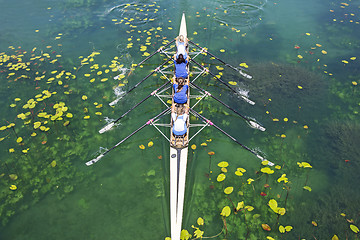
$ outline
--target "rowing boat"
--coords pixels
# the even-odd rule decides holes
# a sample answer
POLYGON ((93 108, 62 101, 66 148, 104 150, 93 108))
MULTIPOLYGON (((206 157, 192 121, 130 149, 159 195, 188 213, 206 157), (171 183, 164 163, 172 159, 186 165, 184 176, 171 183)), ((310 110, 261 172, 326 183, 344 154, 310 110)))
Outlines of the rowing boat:
MULTIPOLYGON (((190 52, 191 57, 190 62, 197 69, 191 72, 188 65, 188 71, 192 73, 192 79, 188 78, 185 83, 189 85, 187 102, 184 105, 189 108, 190 113, 197 118, 202 120, 203 124, 190 124, 190 117, 187 117, 187 133, 183 136, 175 136, 172 131, 173 121, 170 117, 170 124, 160 124, 159 120, 172 112, 174 108, 178 107, 174 102, 173 97, 162 93, 168 90, 172 80, 165 74, 174 74, 166 70, 174 65, 172 63, 168 64, 173 58, 170 50, 175 46, 170 46, 176 41, 174 40, 161 47, 138 64, 133 65, 133 70, 158 53, 163 54, 169 58, 156 68, 143 79, 121 96, 124 97, 155 73, 159 73, 167 80, 164 84, 153 91, 145 98, 131 108, 117 119, 100 129, 98 133, 103 133, 117 126, 119 121, 133 110, 152 96, 157 97, 166 107, 163 111, 147 121, 137 129, 112 147, 108 149, 95 158, 85 163, 89 166, 97 162, 101 159, 108 153, 120 145, 145 127, 150 125, 156 128, 169 143, 170 147, 170 226, 171 240, 180 240, 183 216, 186 176, 186 171, 188 156, 188 150, 189 142, 206 127, 210 126, 214 127, 226 136, 265 163, 271 166, 275 165, 258 152, 242 144, 235 138, 211 121, 194 110, 195 106, 206 97, 212 98, 239 116, 251 127, 264 132, 265 128, 253 118, 247 117, 225 103, 221 100, 199 86, 194 82, 205 74, 210 74, 214 79, 227 87, 241 98, 252 105, 256 103, 243 96, 224 81, 220 79, 207 68, 194 59, 200 54, 209 55, 231 69, 236 70, 243 78, 251 78, 251 76, 244 72, 246 69, 233 67, 208 51, 208 50, 189 40, 188 43, 197 48, 197 52, 190 52), (158 128, 165 127, 170 127, 170 137, 167 137, 165 133, 158 128), (202 127, 190 137, 189 133, 190 127, 202 127), (194 96, 190 96, 190 88, 198 91, 200 95, 194 96), (190 100, 192 97, 198 99, 191 107, 190 100), (172 98, 172 104, 168 106, 166 99, 172 98)), ((179 34, 187 40, 187 29, 185 15, 183 12, 180 27, 179 34)), ((121 100, 117 98, 116 102, 121 100)))
MULTIPOLYGON (((189 117, 187 117, 187 133, 183 136, 179 138, 174 135, 171 127, 170 134, 171 138, 170 145, 170 212, 171 234, 171 239, 176 240, 180 240, 180 236, 182 223, 185 190, 186 174, 187 163, 188 157, 188 142, 189 130, 190 126, 189 117)), ((187 29, 186 25, 185 14, 183 13, 180 27, 179 36, 183 35, 185 42, 187 38, 187 29)), ((187 103, 184 105, 190 106, 190 88, 188 88, 188 93, 187 103)), ((172 98, 172 109, 176 108, 174 98, 172 98)), ((190 78, 189 75, 186 80, 186 84, 189 84, 190 78)), ((171 118, 171 126, 173 126, 173 122, 171 118)))

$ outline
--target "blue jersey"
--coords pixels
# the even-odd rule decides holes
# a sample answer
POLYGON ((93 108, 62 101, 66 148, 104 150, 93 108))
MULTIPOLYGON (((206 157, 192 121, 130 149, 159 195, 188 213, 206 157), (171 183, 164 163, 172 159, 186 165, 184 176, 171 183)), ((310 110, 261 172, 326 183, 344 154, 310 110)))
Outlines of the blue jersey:
POLYGON ((174 85, 173 83, 174 93, 175 91, 174 96, 174 100, 176 103, 183 104, 187 102, 187 95, 188 85, 184 85, 181 90, 182 91, 178 92, 177 91, 178 84, 175 83, 174 85))
POLYGON ((186 70, 187 60, 185 60, 185 63, 178 64, 177 65, 176 60, 174 60, 175 66, 175 75, 177 78, 181 77, 186 78, 188 77, 187 68, 186 70))

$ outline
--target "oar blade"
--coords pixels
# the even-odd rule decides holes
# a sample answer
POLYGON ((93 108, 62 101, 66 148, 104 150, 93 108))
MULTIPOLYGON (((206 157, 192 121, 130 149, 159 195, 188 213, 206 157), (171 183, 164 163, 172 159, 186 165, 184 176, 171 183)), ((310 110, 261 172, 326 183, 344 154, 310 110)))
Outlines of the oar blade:
POLYGON ((251 120, 248 121, 250 127, 256 129, 260 130, 261 131, 265 131, 266 129, 264 127, 257 123, 251 120))
POLYGON ((261 162, 267 161, 267 165, 272 166, 276 165, 275 164, 268 160, 258 154, 256 154, 256 158, 257 157, 261 160, 263 161, 261 162))
POLYGON ((243 72, 242 70, 239 70, 239 74, 248 79, 252 79, 252 76, 243 72))
POLYGON ((255 105, 255 102, 251 100, 245 96, 244 95, 240 95, 241 98, 248 103, 252 105, 255 105))
POLYGON ((116 124, 113 122, 111 123, 110 123, 105 126, 101 129, 99 131, 100 135, 101 134, 112 129, 112 127, 116 124))
POLYGON ((89 166, 99 161, 99 160, 105 155, 101 154, 99 156, 87 162, 86 163, 87 166, 89 166))

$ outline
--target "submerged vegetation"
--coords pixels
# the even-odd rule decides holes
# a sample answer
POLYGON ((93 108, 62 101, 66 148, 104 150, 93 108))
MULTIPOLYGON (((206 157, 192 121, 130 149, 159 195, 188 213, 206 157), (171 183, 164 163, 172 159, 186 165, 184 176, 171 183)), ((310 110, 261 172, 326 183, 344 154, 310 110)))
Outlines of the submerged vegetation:
MULTIPOLYGON (((225 156, 234 150, 229 146, 221 153, 209 148, 227 145, 222 139, 211 139, 215 130, 207 129, 202 133, 209 138, 201 144, 192 144, 191 162, 205 162, 200 169, 191 169, 198 175, 196 179, 189 175, 191 192, 187 195, 188 207, 185 211, 188 217, 183 226, 182 239, 210 238, 217 239, 295 239, 299 238, 334 239, 359 239, 359 177, 360 133, 359 114, 360 110, 358 56, 352 55, 360 46, 358 37, 353 30, 357 23, 353 12, 348 11, 350 2, 332 5, 330 22, 318 36, 313 33, 302 33, 282 58, 258 63, 235 63, 245 68, 253 75, 252 81, 240 79, 238 73, 229 73, 224 65, 205 62, 206 66, 231 85, 243 88, 256 103, 254 111, 263 111, 256 116, 263 119, 268 130, 264 133, 252 132, 247 141, 251 147, 259 147, 276 165, 270 168, 266 162, 244 165, 253 160, 246 155, 230 159, 225 156), (344 50, 348 51, 343 56, 335 55, 344 50)), ((0 211, 1 223, 4 228, 15 218, 49 195, 60 201, 82 188, 90 190, 99 177, 92 168, 84 168, 84 163, 97 149, 88 148, 103 144, 109 147, 125 134, 120 130, 101 138, 97 132, 106 122, 105 117, 115 117, 133 103, 129 102, 108 107, 109 102, 120 100, 124 90, 144 76, 129 71, 133 63, 170 41, 177 31, 175 17, 166 15, 166 11, 173 13, 174 9, 160 2, 136 2, 110 6, 108 0, 70 0, 46 9, 50 21, 57 22, 45 30, 36 47, 25 49, 21 46, 14 45, 0 51, 0 87, 2 111, 0 129, 1 160, 0 165, 0 211), (84 34, 86 41, 85 53, 77 52, 71 55, 65 47, 84 34), (100 30, 105 43, 100 51, 91 33, 100 30), (114 34, 117 41, 108 41, 107 37, 114 34), (111 48, 111 55, 106 49, 111 48)), ((110 209, 108 213, 126 219, 126 223, 110 223, 123 232, 125 225, 131 236, 139 229, 139 223, 131 220, 135 211, 140 215, 139 219, 152 225, 157 239, 168 235, 166 228, 152 219, 162 219, 160 207, 154 209, 150 197, 166 207, 168 185, 166 167, 167 154, 157 148, 160 141, 143 137, 124 147, 131 157, 123 157, 125 150, 118 150, 118 159, 127 159, 111 171, 122 173, 99 193, 107 204, 95 203, 110 209), (142 202, 129 211, 131 203, 121 201, 130 191, 142 202), (138 165, 128 167, 130 160, 146 166, 140 172, 138 165), (118 193, 114 194, 112 187, 118 185, 118 193), (128 181, 135 181, 138 188, 134 188, 128 181), (157 168, 154 161, 162 161, 157 168)), ((261 23, 267 1, 237 5, 221 1, 210 8, 196 9, 191 16, 191 39, 197 42, 199 37, 220 27, 218 38, 225 39, 229 46, 221 42, 220 54, 236 55, 231 50, 233 38, 243 43, 249 36, 244 32, 261 23), (237 21, 239 13, 243 21, 237 21)), ((244 124, 220 107, 214 107, 213 101, 204 101, 198 105, 198 109, 239 135, 249 136, 244 124)), ((126 122, 125 132, 138 123, 140 114, 152 114, 157 105, 148 105, 147 109, 126 122)), ((90 211, 92 206, 86 195, 80 197, 75 204, 84 213, 98 215, 90 211)), ((200 83, 220 92, 225 102, 230 98, 223 89, 219 89, 208 75, 200 83)), ((156 66, 162 58, 154 58, 152 63, 143 66, 142 74, 156 66)), ((257 37, 256 43, 249 41, 247 46, 262 45, 264 40, 257 37)), ((3 33, 0 39, 11 39, 11 35, 3 33)), ((155 81, 165 80, 158 74, 155 81)), ((275 31, 276 25, 272 24, 271 31, 275 31)), ((146 92, 153 88, 146 85, 146 92)), ((164 208, 165 219, 169 216, 164 208)), ((39 33, 37 28, 31 32, 39 33)), ((275 37, 268 41, 277 41, 275 37)))

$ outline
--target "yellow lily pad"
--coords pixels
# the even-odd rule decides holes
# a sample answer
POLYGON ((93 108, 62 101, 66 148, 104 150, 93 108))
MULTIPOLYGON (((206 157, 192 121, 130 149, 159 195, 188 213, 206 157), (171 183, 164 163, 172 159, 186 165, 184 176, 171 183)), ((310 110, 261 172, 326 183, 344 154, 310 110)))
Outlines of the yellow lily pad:
POLYGON ((293 228, 292 226, 285 226, 285 228, 286 232, 290 232, 293 228))
POLYGON ((225 174, 222 173, 217 176, 217 181, 220 182, 224 181, 226 177, 225 174))
POLYGON ((41 126, 41 122, 35 122, 34 125, 34 129, 36 129, 40 127, 41 126))
POLYGON ((233 81, 232 81, 227 82, 231 85, 235 86, 236 84, 237 86, 237 82, 233 81))
POLYGON ((222 210, 221 215, 225 217, 227 217, 231 214, 231 210, 229 206, 225 206, 222 210))
POLYGON ((224 193, 227 194, 231 194, 232 193, 234 188, 232 187, 227 187, 226 189, 225 187, 224 193))
POLYGON ((228 162, 224 161, 223 161, 219 163, 218 162, 218 166, 222 168, 223 167, 228 167, 229 166, 228 162))
POLYGON ((236 209, 237 211, 244 207, 244 201, 240 201, 242 202, 238 202, 236 209))
POLYGON ((204 219, 200 217, 197 219, 197 224, 200 226, 204 225, 204 219))

